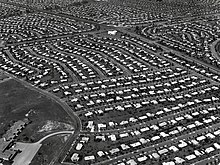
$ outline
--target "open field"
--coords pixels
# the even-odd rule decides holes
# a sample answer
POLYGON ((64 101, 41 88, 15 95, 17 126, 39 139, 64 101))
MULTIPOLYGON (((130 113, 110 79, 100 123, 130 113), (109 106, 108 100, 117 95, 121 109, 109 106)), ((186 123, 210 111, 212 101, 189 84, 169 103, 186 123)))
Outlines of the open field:
POLYGON ((65 112, 62 107, 52 100, 43 95, 29 89, 24 86, 18 82, 12 79, 6 82, 0 83, 0 117, 1 125, 0 129, 2 134, 6 133, 3 131, 8 129, 9 125, 18 120, 28 117, 31 122, 19 136, 18 140, 26 142, 33 142, 38 140, 42 137, 51 132, 65 129, 65 128, 69 129, 73 129, 73 126, 65 127, 68 125, 72 125, 73 123, 70 118, 65 112), (51 121, 48 129, 42 129, 48 125, 48 121, 51 121))

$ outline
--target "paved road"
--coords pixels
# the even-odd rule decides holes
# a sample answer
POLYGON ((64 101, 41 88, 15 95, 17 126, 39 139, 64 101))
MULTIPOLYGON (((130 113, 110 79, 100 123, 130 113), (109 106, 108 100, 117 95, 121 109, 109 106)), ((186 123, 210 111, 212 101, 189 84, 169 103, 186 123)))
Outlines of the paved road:
POLYGON ((57 135, 64 134, 74 134, 74 131, 58 131, 60 132, 55 132, 44 137, 35 143, 41 144, 44 140, 45 140, 50 137, 57 135))

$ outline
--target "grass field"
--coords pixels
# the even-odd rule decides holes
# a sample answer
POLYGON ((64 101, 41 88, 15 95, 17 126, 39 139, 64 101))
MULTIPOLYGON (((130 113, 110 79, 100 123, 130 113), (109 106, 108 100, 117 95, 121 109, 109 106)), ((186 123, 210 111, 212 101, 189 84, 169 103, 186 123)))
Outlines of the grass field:
POLYGON ((13 79, 0 83, 0 137, 5 133, 15 121, 24 119, 28 117, 31 122, 22 132, 18 137, 17 140, 21 142, 35 142, 43 137, 48 134, 57 131, 68 130, 73 129, 73 123, 74 123, 71 119, 62 108, 61 106, 54 101, 39 93, 29 89, 13 79))

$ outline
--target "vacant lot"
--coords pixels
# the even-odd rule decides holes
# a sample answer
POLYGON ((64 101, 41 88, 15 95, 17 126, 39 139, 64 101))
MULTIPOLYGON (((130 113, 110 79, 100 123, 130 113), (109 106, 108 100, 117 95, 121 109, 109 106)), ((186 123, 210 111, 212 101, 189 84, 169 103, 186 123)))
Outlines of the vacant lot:
POLYGON ((54 131, 67 130, 73 129, 73 122, 60 105, 59 105, 54 101, 39 93, 29 89, 24 86, 20 83, 12 79, 6 82, 0 83, 0 138, 5 132, 15 121, 20 120, 25 118, 29 118, 31 122, 23 131, 18 137, 18 141, 30 142, 34 142, 39 140, 44 136, 54 131))

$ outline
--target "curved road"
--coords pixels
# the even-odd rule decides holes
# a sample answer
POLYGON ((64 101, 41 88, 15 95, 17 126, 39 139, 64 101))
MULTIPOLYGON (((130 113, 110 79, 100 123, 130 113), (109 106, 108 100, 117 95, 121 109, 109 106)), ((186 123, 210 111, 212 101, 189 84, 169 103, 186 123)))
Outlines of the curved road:
POLYGON ((44 137, 35 143, 39 143, 40 144, 41 143, 48 138, 56 135, 63 134, 74 134, 74 131, 58 131, 60 132, 55 132, 48 135, 44 137))

